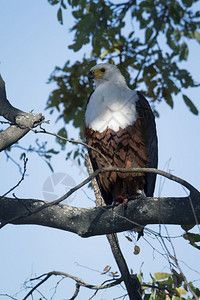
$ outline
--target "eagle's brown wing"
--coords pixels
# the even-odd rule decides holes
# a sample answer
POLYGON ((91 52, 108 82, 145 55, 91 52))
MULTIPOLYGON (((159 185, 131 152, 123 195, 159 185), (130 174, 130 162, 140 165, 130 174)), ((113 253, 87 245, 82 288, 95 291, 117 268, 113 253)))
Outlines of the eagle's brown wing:
MULTIPOLYGON (((146 132, 147 150, 147 163, 146 167, 153 168, 157 168, 158 164, 158 143, 156 129, 155 118, 150 106, 148 102, 143 95, 139 92, 137 92, 139 99, 136 104, 137 111, 142 123, 144 122, 145 125, 143 130, 146 132)), ((156 174, 150 173, 146 173, 146 185, 144 190, 147 197, 152 197, 155 189, 156 174)))

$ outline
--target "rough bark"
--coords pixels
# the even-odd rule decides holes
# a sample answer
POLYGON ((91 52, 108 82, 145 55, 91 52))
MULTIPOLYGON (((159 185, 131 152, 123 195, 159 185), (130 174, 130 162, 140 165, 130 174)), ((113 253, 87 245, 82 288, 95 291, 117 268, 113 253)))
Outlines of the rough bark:
POLYGON ((10 122, 10 126, 6 129, 4 131, 0 132, 0 151, 1 151, 7 148, 18 141, 20 139, 26 134, 28 133, 30 129, 36 126, 41 123, 44 119, 44 117, 40 114, 27 113, 20 110, 12 106, 8 100, 7 99, 6 95, 5 84, 0 74, 0 116, 2 116, 10 122))
POLYGON ((183 225, 196 224, 199 219, 200 221, 200 199, 198 195, 194 197, 172 198, 148 198, 131 200, 126 211, 122 205, 114 208, 108 207, 80 208, 59 204, 51 206, 51 204, 40 200, 30 199, 16 199, 4 197, 0 200, 0 220, 3 226, 5 223, 20 224, 33 224, 56 228, 75 233, 83 237, 88 237, 97 235, 101 235, 119 232, 133 229, 136 225, 159 224, 172 224, 183 225))

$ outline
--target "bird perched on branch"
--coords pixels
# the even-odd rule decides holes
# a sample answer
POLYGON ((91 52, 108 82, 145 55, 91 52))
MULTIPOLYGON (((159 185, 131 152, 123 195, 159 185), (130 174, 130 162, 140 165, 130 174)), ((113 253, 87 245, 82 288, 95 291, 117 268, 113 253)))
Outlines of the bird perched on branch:
MULTIPOLYGON (((85 114, 85 136, 88 144, 101 152, 112 166, 123 168, 145 168, 143 167, 157 168, 158 154, 156 128, 153 112, 148 102, 141 93, 130 89, 127 85, 123 76, 116 66, 105 63, 101 63, 93 67, 90 71, 88 75, 89 80, 94 80, 96 88, 90 96, 87 103, 85 114)), ((129 173, 108 172, 99 174, 97 180, 104 200, 107 205, 123 203, 125 206, 129 200, 142 195, 149 197, 153 196, 155 186, 156 174, 150 173, 129 173)), ((108 166, 107 162, 100 154, 93 150, 89 149, 89 154, 94 170, 108 166)))

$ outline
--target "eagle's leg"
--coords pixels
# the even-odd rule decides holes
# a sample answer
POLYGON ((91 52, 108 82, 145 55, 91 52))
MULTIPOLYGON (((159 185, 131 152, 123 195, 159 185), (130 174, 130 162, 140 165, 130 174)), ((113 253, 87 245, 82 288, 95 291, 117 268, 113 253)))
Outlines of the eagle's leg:
POLYGON ((142 199, 146 198, 146 196, 143 190, 138 190, 136 195, 132 196, 134 195, 131 196, 127 194, 120 195, 115 198, 114 199, 112 205, 114 207, 120 205, 118 204, 123 204, 124 208, 127 208, 128 204, 128 201, 141 198, 142 199))
POLYGON ((129 200, 129 196, 127 195, 120 195, 118 196, 114 199, 112 204, 113 206, 114 207, 120 205, 118 204, 123 204, 123 205, 126 209, 129 200))

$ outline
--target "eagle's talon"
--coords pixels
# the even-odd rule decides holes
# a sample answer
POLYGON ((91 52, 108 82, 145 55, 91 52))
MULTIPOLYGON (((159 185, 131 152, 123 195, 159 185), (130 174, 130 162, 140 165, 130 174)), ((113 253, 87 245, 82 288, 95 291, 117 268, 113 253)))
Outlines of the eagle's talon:
POLYGON ((126 209, 127 208, 129 199, 128 198, 124 198, 123 203, 124 208, 126 209))
POLYGON ((127 208, 128 202, 129 200, 127 196, 124 196, 120 195, 114 199, 112 205, 114 207, 119 206, 117 205, 121 204, 125 207, 123 208, 127 208))

